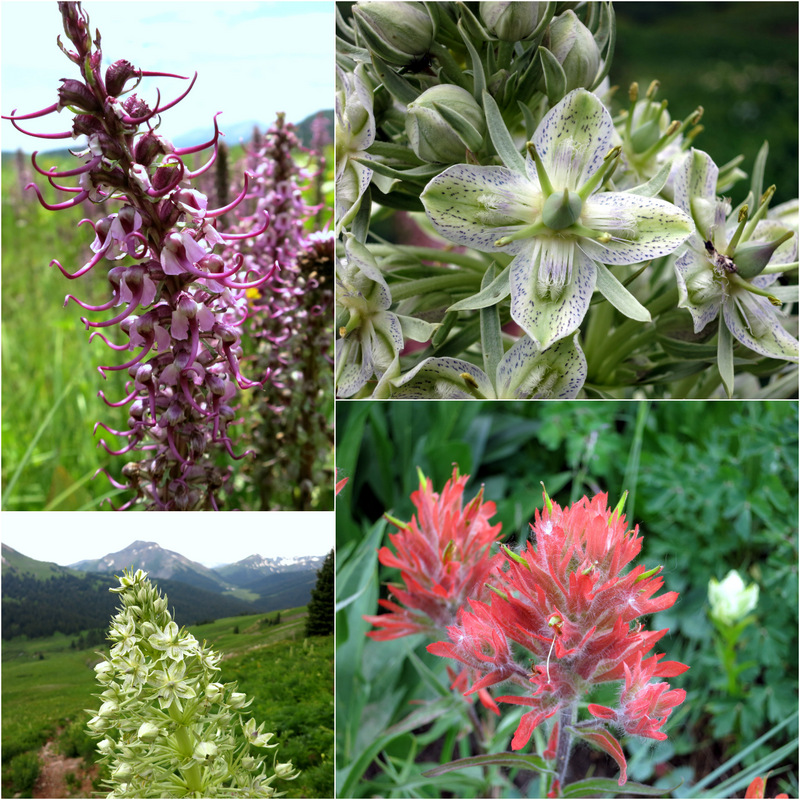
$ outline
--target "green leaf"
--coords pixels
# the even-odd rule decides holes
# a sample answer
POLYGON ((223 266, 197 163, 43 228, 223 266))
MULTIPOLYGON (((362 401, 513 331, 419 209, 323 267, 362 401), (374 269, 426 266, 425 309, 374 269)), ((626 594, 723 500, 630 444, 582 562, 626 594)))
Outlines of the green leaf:
MULTIPOLYGON (((481 290, 477 293, 456 303, 449 307, 448 312, 482 309, 497 304, 509 296, 510 292, 509 276, 510 272, 509 265, 495 278, 487 285, 483 282, 481 290)), ((493 266, 486 273, 492 272, 493 266)))
POLYGON ((540 46, 538 52, 541 59, 545 81, 546 91, 550 104, 554 106, 566 95, 567 79, 563 68, 556 58, 547 48, 540 46))
POLYGON ((671 788, 658 788, 630 781, 623 786, 619 786, 617 780, 606 778, 593 778, 584 780, 569 784, 562 788, 561 794, 562 798, 578 798, 593 797, 601 793, 607 793, 615 796, 622 795, 632 795, 652 797, 671 795, 681 784, 671 788))
MULTIPOLYGON (((496 306, 485 307, 480 310, 481 326, 481 343, 483 354, 484 371, 493 383, 497 372, 497 367, 503 356, 503 344, 499 311, 496 306)), ((482 281, 482 289, 487 288, 492 284, 496 270, 494 262, 487 270, 482 281)))
POLYGON ((650 322, 652 318, 649 311, 634 297, 610 271, 606 266, 599 262, 595 262, 597 273, 596 287, 615 308, 627 317, 642 322, 650 322))
POLYGON ((470 55, 473 78, 473 88, 472 93, 475 100, 480 103, 483 92, 486 90, 486 78, 482 62, 479 55, 471 41, 470 37, 466 34, 463 22, 459 19, 458 28, 460 33, 470 55))
POLYGON ((386 89, 393 97, 406 106, 415 100, 419 93, 408 81, 399 75, 389 66, 374 54, 372 60, 377 74, 386 89))
POLYGON ((548 768, 546 762, 538 756, 509 753, 500 753, 498 754, 487 754, 459 759, 437 767, 422 773, 427 777, 435 777, 449 772, 474 766, 482 766, 495 765, 521 769, 551 775, 555 775, 554 771, 548 768))
POLYGON ((522 175, 526 175, 525 161, 518 150, 506 125, 496 101, 488 92, 484 91, 482 97, 489 135, 497 153, 507 168, 522 175))
POLYGON ((656 174, 647 182, 627 191, 628 193, 647 197, 656 197, 666 183, 672 166, 672 161, 666 161, 656 174))
POLYGON ((718 346, 717 357, 719 372, 728 397, 732 396, 734 385, 733 340, 732 335, 724 321, 720 320, 718 331, 718 346))

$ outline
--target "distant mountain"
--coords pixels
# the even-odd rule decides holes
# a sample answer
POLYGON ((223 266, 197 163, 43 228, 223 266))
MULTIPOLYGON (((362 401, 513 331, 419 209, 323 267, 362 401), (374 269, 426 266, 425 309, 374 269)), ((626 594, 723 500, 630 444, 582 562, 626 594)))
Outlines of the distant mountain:
POLYGON ((86 572, 109 573, 120 573, 124 568, 144 569, 151 578, 160 580, 167 579, 182 582, 194 587, 210 591, 222 592, 233 587, 216 572, 175 552, 160 547, 157 543, 137 540, 126 548, 98 559, 81 561, 69 566, 74 569, 86 572))
POLYGON ((293 558, 267 558, 254 554, 236 563, 214 568, 215 572, 227 581, 243 588, 248 588, 263 581, 266 576, 285 573, 316 571, 320 569, 325 560, 325 556, 309 556, 293 558))
MULTIPOLYGON (((118 582, 109 574, 86 573, 29 558, 3 544, 2 549, 2 637, 6 640, 22 634, 32 638, 52 635, 56 631, 69 635, 91 629, 106 628, 119 603, 118 596, 108 590, 118 582)), ((274 610, 267 604, 253 604, 221 593, 217 590, 210 591, 170 579, 159 579, 156 586, 167 596, 179 625, 189 625, 211 619, 274 610)))

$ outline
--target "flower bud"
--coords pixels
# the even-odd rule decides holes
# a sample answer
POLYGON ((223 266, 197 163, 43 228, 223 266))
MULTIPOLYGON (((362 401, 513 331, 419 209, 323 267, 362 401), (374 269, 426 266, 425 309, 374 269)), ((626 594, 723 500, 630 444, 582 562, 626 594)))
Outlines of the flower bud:
POLYGON ((471 94, 463 88, 452 85, 437 85, 424 92, 409 105, 405 125, 406 133, 414 153, 422 160, 437 163, 455 163, 465 161, 465 149, 475 150, 479 148, 485 131, 485 122, 482 110, 471 94), (442 114, 449 116, 450 122, 442 114))
POLYGON ((274 769, 275 775, 281 779, 289 779, 294 776, 295 773, 292 762, 285 762, 283 763, 276 763, 274 769))
POLYGON ((107 755, 113 752, 114 744, 113 739, 105 738, 99 742, 97 746, 97 750, 103 755, 107 755))
POLYGON ((70 106, 81 110, 90 114, 97 114, 101 113, 102 109, 101 105, 95 96, 87 86, 80 81, 72 79, 62 79, 62 84, 58 91, 59 101, 59 110, 64 107, 70 106))
POLYGON ((358 2, 353 8, 353 17, 359 37, 372 54, 393 65, 406 66, 418 60, 427 53, 433 42, 433 25, 431 19, 422 3, 416 2, 358 2))
POLYGON ((600 66, 600 51, 589 29, 580 21, 572 10, 568 10, 553 20, 549 28, 550 41, 548 48, 561 65, 565 73, 567 81, 566 92, 578 88, 591 88, 600 66))
POLYGON ((112 773, 113 779, 120 782, 128 781, 133 775, 133 769, 129 763, 121 763, 112 773))
POLYGON ((532 34, 543 17, 547 4, 543 2, 521 2, 505 0, 501 2, 480 2, 480 16, 487 29, 500 40, 510 42, 516 42, 524 39, 532 34))
POLYGON ((712 618, 725 625, 732 626, 758 605, 759 588, 757 584, 752 584, 746 588, 742 579, 736 570, 731 570, 721 583, 714 578, 710 579, 708 587, 708 595, 711 608, 710 613, 712 618))
POLYGON ((196 761, 205 762, 213 760, 216 756, 218 752, 217 745, 212 742, 200 742, 194 749, 192 756, 196 761))
POLYGON ((205 696, 212 702, 217 702, 222 699, 224 688, 223 684, 219 683, 209 683, 205 690, 205 696))
POLYGON ((771 242, 757 241, 747 242, 737 247, 733 257, 736 267, 736 272, 745 279, 751 279, 759 275, 768 264, 776 250, 794 234, 788 230, 783 236, 771 242))
POLYGON ((695 274, 687 280, 686 284, 688 297, 692 305, 701 306, 718 299, 722 291, 715 278, 712 270, 702 270, 695 274))
POLYGON ((159 732, 159 728, 154 724, 150 722, 145 722, 138 728, 137 735, 140 740, 148 743, 154 741, 159 732))
POLYGON ((246 700, 246 694, 242 693, 234 692, 230 695, 229 702, 230 706, 235 709, 244 707, 246 700))
POLYGON ((125 85, 129 78, 137 76, 139 72, 131 63, 124 59, 120 59, 112 64, 106 71, 105 78, 106 91, 113 96, 118 96, 123 92, 125 85))

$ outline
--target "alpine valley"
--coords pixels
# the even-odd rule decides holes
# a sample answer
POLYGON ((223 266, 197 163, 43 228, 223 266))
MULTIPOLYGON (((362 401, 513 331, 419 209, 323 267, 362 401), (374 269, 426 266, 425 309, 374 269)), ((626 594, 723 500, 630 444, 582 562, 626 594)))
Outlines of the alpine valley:
POLYGON ((211 569, 152 542, 136 541, 126 548, 95 560, 80 561, 67 567, 32 559, 3 544, 2 549, 2 638, 6 640, 21 635, 32 637, 48 636, 56 632, 69 635, 92 629, 104 629, 115 612, 118 597, 108 589, 118 583, 114 577, 127 568, 145 570, 167 597, 179 625, 190 625, 230 616, 267 612, 307 605, 325 556, 310 556, 297 559, 271 558, 253 555, 241 561, 211 569))

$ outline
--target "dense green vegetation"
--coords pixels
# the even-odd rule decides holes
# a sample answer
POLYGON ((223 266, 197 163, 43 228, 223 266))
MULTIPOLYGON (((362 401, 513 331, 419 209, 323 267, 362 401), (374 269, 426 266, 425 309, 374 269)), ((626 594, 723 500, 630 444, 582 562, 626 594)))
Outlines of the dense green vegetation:
POLYGON ((334 581, 334 552, 332 549, 317 574, 317 581, 309 603, 306 627, 306 635, 310 636, 321 635, 328 635, 334 633, 334 606, 335 602, 334 581))
MULTIPOLYGON (((627 490, 626 516, 645 536, 641 563, 664 566, 665 589, 681 592, 677 604, 649 621, 651 629, 671 629, 658 651, 690 665, 690 671, 670 682, 687 690, 687 699, 667 725, 668 741, 628 745, 630 778, 667 787, 693 784, 770 732, 773 737, 748 751, 740 764, 727 766, 713 783, 762 762, 777 779, 777 790, 797 797, 798 586, 797 563, 798 408, 795 402, 683 402, 637 403, 596 402, 340 403, 337 412, 337 464, 340 477, 350 477, 337 506, 337 599, 344 607, 337 617, 338 739, 339 777, 349 796, 401 796, 425 769, 458 756, 463 741, 441 711, 449 707, 445 662, 427 653, 421 635, 387 642, 368 640, 362 614, 375 614, 387 580, 397 580, 397 571, 379 567, 376 551, 393 529, 380 515, 408 521, 413 511, 408 495, 418 487, 418 466, 439 491, 456 465, 472 477, 465 496, 469 498, 484 484, 485 498, 495 501, 508 545, 523 544, 535 509, 543 506, 541 481, 554 501, 567 505, 584 495, 608 490, 612 504, 627 490), (735 692, 727 685, 708 613, 708 579, 722 579, 732 568, 761 589, 754 623, 745 629, 736 657, 743 667, 735 692), (418 724, 401 722, 416 708, 418 724)), ((462 796, 483 796, 478 772, 444 775, 439 787, 458 774, 462 796)), ((505 706, 497 733, 505 750, 519 716, 505 706)), ((596 774, 615 775, 600 755, 594 755, 596 774)))
MULTIPOLYGON (((284 786, 290 797, 329 797, 333 779, 333 637, 304 637, 306 608, 294 608, 276 614, 238 616, 191 627, 191 631, 201 640, 206 639, 223 653, 220 681, 238 681, 240 690, 253 697, 252 715, 276 735, 281 744, 278 753, 280 761, 292 760, 304 773, 295 781, 284 786)), ((16 639, 4 643, 2 670, 2 723, 3 797, 23 790, 35 780, 36 751, 50 738, 57 737, 61 753, 84 756, 90 764, 95 743, 85 735, 86 710, 98 704, 93 696, 97 689, 93 667, 101 658, 92 650, 72 650, 70 637, 57 635, 39 640, 16 639)))

